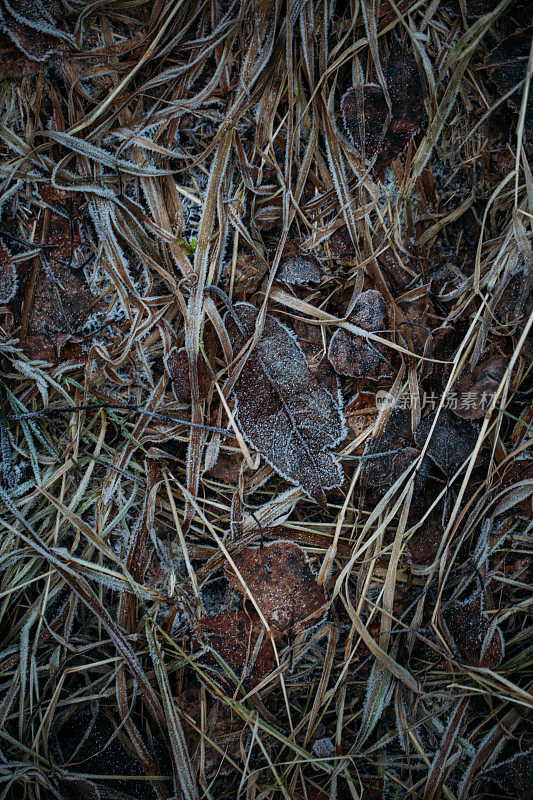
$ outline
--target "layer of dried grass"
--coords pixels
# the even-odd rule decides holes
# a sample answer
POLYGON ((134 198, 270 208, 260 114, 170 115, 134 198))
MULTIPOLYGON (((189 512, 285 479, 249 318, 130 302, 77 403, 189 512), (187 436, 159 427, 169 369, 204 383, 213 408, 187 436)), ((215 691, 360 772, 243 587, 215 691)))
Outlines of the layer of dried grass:
POLYGON ((14 2, 0 1, 1 219, 4 306, 0 306, 1 578, 0 798, 172 798, 403 798, 523 796, 529 756, 492 774, 486 769, 531 747, 531 484, 531 291, 533 183, 526 155, 531 152, 530 28, 526 3, 443 0, 200 2, 14 2), (229 302, 246 300, 259 309, 258 337, 267 311, 295 331, 316 374, 325 366, 328 343, 363 289, 379 290, 386 300, 389 328, 373 336, 393 373, 376 381, 341 375, 340 386, 350 435, 337 447, 346 479, 322 509, 272 471, 244 439, 231 409, 239 365, 222 321, 229 302), (327 615, 312 629, 296 625, 283 637, 273 634, 254 598, 232 591, 226 574, 244 548, 264 540, 296 541, 305 549, 328 599, 327 615), (411 103, 424 103, 421 128, 385 171, 364 157, 340 119, 340 97, 351 87, 384 80, 382 66, 401 51, 414 53, 421 81, 393 103, 409 116, 411 103), (200 620, 241 603, 266 624, 275 655, 265 674, 248 685, 199 634, 200 620), (464 428, 451 423, 446 399, 471 367, 500 358, 490 407, 464 428), (287 240, 316 255, 323 273, 317 285, 278 281, 287 240), (173 347, 185 347, 191 365, 187 390, 172 392, 164 361, 173 347), (410 411, 374 410, 377 389, 408 397, 410 411), (416 437, 431 395, 438 413, 416 437), (520 81, 501 68, 521 63, 520 81), (463 432, 476 443, 462 455, 463 432), (459 604, 473 596, 476 612, 459 604), (215 375, 199 370, 206 359, 215 375))

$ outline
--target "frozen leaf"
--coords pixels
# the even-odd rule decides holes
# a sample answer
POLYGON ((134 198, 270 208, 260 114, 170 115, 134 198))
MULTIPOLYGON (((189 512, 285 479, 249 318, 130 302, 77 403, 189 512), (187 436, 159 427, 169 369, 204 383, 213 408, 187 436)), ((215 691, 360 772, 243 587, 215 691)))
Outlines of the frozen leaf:
POLYGON ((0 304, 9 302, 15 295, 17 287, 17 271, 14 262, 6 248, 0 244, 0 304))
POLYGON ((402 409, 395 408, 391 413, 380 435, 368 440, 363 458, 365 479, 369 485, 390 487, 413 459, 420 454, 413 446, 409 412, 402 409))
POLYGON ((465 659, 473 666, 493 669, 501 663, 504 653, 504 640, 500 628, 494 624, 484 611, 484 604, 482 592, 463 602, 454 601, 448 604, 441 614, 445 630, 461 657, 465 659))
MULTIPOLYGON (((326 601, 323 589, 317 582, 304 550, 297 544, 287 541, 276 541, 259 548, 246 548, 232 558, 236 567, 250 592, 268 623, 285 635, 298 623, 311 617, 304 627, 314 624, 324 615, 322 609, 326 601)), ((225 570, 231 585, 246 597, 243 586, 229 564, 225 570)))
MULTIPOLYGON (((189 369, 189 360, 186 349, 173 347, 165 359, 165 365, 168 373, 171 379, 173 391, 177 401, 187 403, 191 403, 191 391, 189 369)), ((214 374, 210 367, 200 355, 197 362, 198 366, 199 397, 201 401, 206 398, 213 380, 214 374)))
MULTIPOLYGON (((531 28, 526 28, 504 38, 501 42, 488 56, 486 62, 490 79, 500 97, 511 91, 510 95, 506 100, 506 104, 515 113, 519 111, 522 99, 523 89, 523 82, 527 74, 527 66, 531 42, 531 28)), ((524 120, 524 133, 526 147, 533 147, 533 103, 530 95, 526 108, 524 120)))
MULTIPOLYGON (((325 490, 342 485, 343 478, 341 466, 330 450, 346 436, 344 422, 337 400, 311 373, 302 350, 293 334, 273 317, 267 315, 261 336, 254 350, 249 354, 235 387, 237 421, 245 438, 277 472, 290 481, 301 486, 307 495, 322 505, 326 504, 325 490)), ((230 314, 226 315, 226 326, 236 354, 254 334, 257 311, 251 304, 239 303, 234 308, 235 318, 230 314)))
MULTIPOLYGON (((457 471, 470 456, 477 442, 478 430, 475 425, 454 415, 450 410, 442 408, 435 429, 432 434, 427 450, 429 456, 446 474, 451 474, 457 471)), ((422 420, 415 434, 415 440, 418 447, 423 448, 436 415, 436 410, 422 420)))
POLYGON ((508 759, 496 764, 492 767, 484 771, 483 777, 495 782, 504 791, 518 798, 524 798, 531 793, 533 786, 533 748, 524 752, 519 753, 508 759))
POLYGON ((312 747, 313 754, 318 758, 322 759, 334 757, 336 753, 335 745, 332 740, 328 737, 324 737, 315 740, 312 747))
POLYGON ((395 158, 400 155, 420 128, 425 116, 424 99, 424 92, 417 64, 412 54, 396 48, 383 63, 383 72, 390 97, 392 106, 390 115, 383 89, 378 84, 368 83, 358 88, 349 89, 340 100, 344 126, 354 145, 365 154, 368 159, 375 160, 375 168, 379 177, 383 178, 385 172, 395 158))
POLYGON ((27 355, 34 359, 53 360, 61 350, 63 359, 80 358, 82 337, 77 335, 91 315, 102 309, 103 304, 92 292, 81 270, 74 269, 71 265, 73 251, 79 241, 66 218, 54 214, 50 222, 46 244, 50 246, 49 254, 39 271, 23 347, 27 355))
POLYGON ((418 567, 429 567, 434 561, 443 536, 443 528, 442 524, 435 520, 430 519, 426 524, 412 535, 408 542, 408 548, 410 556, 414 565, 418 567))
MULTIPOLYGON (((385 347, 369 341, 340 327, 333 335, 328 350, 328 359, 337 372, 346 376, 377 380, 391 375, 391 369, 385 358, 385 347)), ((349 322, 370 332, 381 333, 387 327, 387 313, 385 300, 379 291, 369 289, 358 296, 353 310, 348 319, 349 322)))
POLYGON ((453 408, 456 415, 464 419, 478 419, 484 416, 503 377, 508 361, 504 356, 493 355, 481 362, 469 373, 462 375, 455 384, 454 389, 458 397, 458 402, 453 408))
MULTIPOLYGON (((203 617, 198 623, 197 635, 200 642, 208 645, 231 669, 240 680, 249 688, 258 684, 273 668, 275 661, 273 646, 269 637, 266 633, 257 614, 235 609, 227 609, 214 614, 203 617)), ((208 654, 207 660, 211 666, 219 666, 214 654, 208 654)))
POLYGON ((341 260, 346 259, 354 260, 357 255, 348 230, 345 226, 335 231, 328 240, 331 252, 334 258, 341 260))
POLYGON ((278 279, 289 284, 295 284, 320 283, 324 275, 324 271, 318 259, 312 254, 304 250, 296 242, 290 242, 285 246, 277 274, 278 279))

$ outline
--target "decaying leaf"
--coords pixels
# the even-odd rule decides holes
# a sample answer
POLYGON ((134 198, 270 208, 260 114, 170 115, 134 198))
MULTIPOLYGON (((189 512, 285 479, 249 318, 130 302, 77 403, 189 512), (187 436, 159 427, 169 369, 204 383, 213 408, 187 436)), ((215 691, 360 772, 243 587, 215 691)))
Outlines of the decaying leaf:
POLYGON ((0 303, 7 303, 14 297, 17 287, 17 271, 14 262, 6 248, 0 244, 0 303))
MULTIPOLYGON (((385 348, 381 345, 371 342, 340 327, 333 335, 329 345, 328 358, 335 370, 340 374, 360 378, 375 380, 390 376, 391 370, 385 355, 385 348)), ((379 291, 373 290, 368 290, 359 295, 355 303, 354 308, 348 319, 349 322, 370 332, 381 333, 387 326, 387 312, 385 300, 379 291)))
MULTIPOLYGON (((254 350, 249 354, 235 387, 237 421, 245 438, 267 461, 277 472, 290 481, 301 486, 306 495, 323 505, 326 501, 325 491, 341 485, 343 480, 342 470, 331 449, 345 437, 345 427, 337 399, 317 381, 310 371, 303 352, 293 334, 272 316, 267 315, 261 336, 254 350)), ((257 311, 251 304, 239 303, 234 306, 235 318, 227 313, 225 321, 235 354, 239 352, 254 334, 257 311)))
POLYGON ((492 355, 480 363, 469 373, 462 375, 455 384, 454 389, 458 396, 458 402, 453 408, 456 415, 464 419, 479 419, 485 415, 503 377, 508 361, 504 356, 492 355))
POLYGON ((483 772, 483 777, 495 782, 499 785, 502 790, 517 798, 525 798, 533 792, 533 748, 523 752, 519 753, 504 761, 498 763, 483 772))
MULTIPOLYGON (((164 360, 167 371, 171 379, 173 392, 178 402, 191 403, 191 392, 189 368, 189 360, 186 349, 173 347, 164 360)), ((199 399, 204 400, 207 396, 214 377, 213 371, 203 358, 198 357, 198 370, 199 399)))
POLYGON ((504 653, 504 642, 503 635, 500 629, 484 611, 484 602, 482 592, 463 602, 452 601, 441 613, 445 631, 448 635, 451 644, 455 646, 459 654, 473 666, 493 669, 501 663, 504 653))
MULTIPOLYGON (((432 434, 427 450, 428 455, 446 474, 453 474, 469 458, 476 445, 478 433, 477 427, 470 422, 459 418, 448 409, 442 408, 435 429, 432 434)), ((415 433, 415 441, 419 449, 423 447, 426 441, 437 412, 434 411, 422 420, 415 433)))
POLYGON ((430 519, 422 528, 414 533, 409 540, 408 545, 409 554, 415 567, 429 567, 434 561, 443 536, 443 528, 442 524, 435 520, 430 519))
MULTIPOLYGON (((391 413, 380 435, 368 440, 363 457, 365 478, 369 486, 382 487, 385 491, 397 480, 413 460, 419 456, 420 451, 413 447, 413 439, 411 431, 410 416, 409 412, 400 408, 395 408, 391 413)), ((418 488, 422 490, 427 476, 424 470, 420 470, 417 480, 422 482, 418 488)))
POLYGON ((320 282, 324 275, 324 271, 320 262, 313 254, 304 250, 295 242, 288 242, 284 249, 277 274, 278 279, 283 282, 290 284, 306 284, 310 283, 315 284, 320 282))
MULTIPOLYGON (((199 642, 208 645, 231 669, 248 689, 256 685, 274 668, 275 656, 271 640, 266 633, 256 612, 247 613, 238 609, 226 609, 212 615, 205 616, 198 622, 197 637, 199 642)), ((207 654, 206 659, 209 664, 220 668, 214 654, 207 654)), ((229 680, 223 676, 222 680, 226 684, 229 680)))
POLYGON ((26 353, 33 358, 48 360, 53 360, 60 350, 66 358, 65 346, 69 340, 75 346, 72 352, 72 357, 77 358, 82 354, 79 344, 83 339, 76 337, 76 333, 84 324, 90 315, 101 307, 99 301, 92 293, 82 273, 61 262, 51 261, 48 266, 48 273, 42 268, 39 274, 31 314, 23 346, 26 353))
POLYGON ((379 177, 383 178, 385 172, 395 158, 400 155, 420 128, 425 116, 424 99, 424 92, 417 64, 412 53, 396 48, 383 63, 383 71, 391 102, 391 114, 382 88, 379 84, 367 83, 361 87, 349 89, 342 98, 341 105, 344 126, 353 143, 368 159, 375 160, 375 168, 379 177))
MULTIPOLYGON (((322 609, 326 601, 323 589, 317 582, 304 550, 299 545, 289 541, 276 541, 259 548, 247 547, 233 557, 235 565, 262 613, 270 625, 285 634, 309 617, 304 627, 314 624, 324 615, 322 609)), ((227 576, 232 586, 246 596, 243 586, 229 564, 226 568, 227 576)))

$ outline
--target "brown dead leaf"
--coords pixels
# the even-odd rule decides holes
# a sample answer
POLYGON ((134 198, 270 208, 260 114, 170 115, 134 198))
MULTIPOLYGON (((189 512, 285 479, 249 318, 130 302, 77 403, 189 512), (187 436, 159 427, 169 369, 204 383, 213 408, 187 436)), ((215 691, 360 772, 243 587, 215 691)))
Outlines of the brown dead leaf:
MULTIPOLYGON (((247 547, 233 558, 236 567, 265 618, 272 627, 286 634, 299 623, 300 628, 315 624, 324 614, 320 612, 326 601, 323 589, 317 582, 304 550, 294 542, 279 540, 258 548, 247 547)), ((229 564, 226 568, 226 574, 232 586, 246 597, 243 586, 229 564)))
MULTIPOLYGON (((267 315, 261 337, 255 348, 248 357, 235 387, 237 421, 245 438, 280 475, 301 487, 308 496, 324 506, 326 502, 325 491, 341 485, 343 480, 342 470, 331 449, 343 439, 346 432, 338 401, 311 373, 302 350, 293 334, 272 316, 267 315)), ((257 311, 251 304, 239 303, 234 306, 235 317, 228 313, 225 318, 227 329, 236 354, 254 334, 257 311)))
MULTIPOLYGON (((368 485, 388 489, 400 476, 414 459, 419 456, 420 451, 413 446, 413 439, 411 428, 410 413, 406 410, 397 407, 391 413, 380 435, 368 440, 363 457, 364 461, 364 474, 368 485)), ((422 490, 427 476, 425 470, 420 470, 417 480, 419 490, 422 490)))
POLYGON ((349 89, 342 98, 341 105, 344 126, 352 142, 368 159, 375 160, 375 169, 382 180, 386 170, 395 158, 400 155, 420 128, 425 116, 424 91, 416 61, 412 54, 405 51, 397 44, 395 49, 383 63, 383 72, 392 104, 390 116, 383 88, 378 84, 368 83, 361 87, 349 89))
POLYGON ((435 520, 430 519, 422 528, 415 532, 409 540, 408 545, 409 554, 415 567, 429 567, 435 560, 443 535, 443 528, 442 524, 435 520))
MULTIPOLYGON (((189 360, 186 349, 173 347, 164 360, 167 371, 171 380, 173 392, 175 397, 178 402, 191 403, 191 392, 189 368, 189 360)), ((198 357, 198 363, 199 400, 204 400, 207 396, 213 380, 214 374, 211 368, 202 357, 198 357)))
MULTIPOLYGON (((489 77, 500 97, 514 90, 506 101, 507 106, 515 113, 519 111, 522 99, 524 80, 527 74, 527 66, 533 29, 531 25, 527 28, 517 31, 512 35, 506 36, 500 43, 487 57, 486 61, 489 77)), ((530 98, 526 108, 524 120, 524 136, 526 147, 533 148, 533 103, 530 98)))
MULTIPOLYGON (((215 614, 205 616, 198 622, 197 637, 200 643, 207 645, 221 657, 248 689, 259 683, 274 668, 275 656, 271 641, 264 629, 259 618, 255 612, 249 614, 242 610, 234 609, 226 609, 215 614)), ((213 654, 207 654, 206 659, 211 666, 220 667, 213 654)), ((228 684, 228 679, 224 675, 223 679, 224 685, 228 684)))
POLYGON ((324 275, 324 270, 318 259, 311 253, 302 249, 297 242, 288 242, 285 247, 280 263, 277 275, 278 280, 290 284, 296 284, 298 285, 311 283, 313 284, 320 283, 324 275))
POLYGON ((498 763, 483 772, 483 777, 495 782, 505 792, 517 798, 530 798, 533 793, 533 748, 524 752, 519 753, 504 761, 498 763))
POLYGON ((448 604, 442 613, 443 628, 449 639, 451 645, 455 647, 462 658, 466 659, 472 666, 494 669, 501 663, 504 653, 504 642, 503 635, 499 627, 493 623, 484 611, 484 603, 483 596, 480 592, 464 602, 454 601, 448 604))
MULTIPOLYGON (((444 408, 441 411, 426 452, 431 459, 447 474, 455 473, 470 456, 476 445, 478 433, 477 427, 467 420, 460 419, 448 409, 444 408)), ((418 447, 423 448, 436 415, 436 411, 431 413, 422 420, 415 433, 415 441, 418 447)))
POLYGON ((498 355, 491 355, 475 366, 470 373, 464 374, 455 382, 454 390, 458 396, 458 404, 452 408, 455 414, 464 419, 479 419, 485 415, 492 401, 494 395, 503 377, 508 361, 505 357, 498 355))
MULTIPOLYGON (((337 373, 353 377, 377 380, 391 375, 391 369, 385 358, 385 348, 381 345, 371 342, 340 327, 333 335, 328 350, 328 358, 337 373)), ((387 313, 385 300, 379 291, 373 290, 367 290, 358 296, 353 310, 348 319, 349 322, 370 332, 381 333, 387 326, 387 313)))

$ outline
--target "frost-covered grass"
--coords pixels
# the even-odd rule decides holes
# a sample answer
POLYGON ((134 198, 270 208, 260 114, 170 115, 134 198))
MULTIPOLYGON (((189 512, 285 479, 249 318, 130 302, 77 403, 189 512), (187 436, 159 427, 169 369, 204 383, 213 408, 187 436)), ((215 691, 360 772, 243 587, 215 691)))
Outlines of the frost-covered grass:
POLYGON ((0 0, 0 798, 323 800, 522 798, 531 788, 531 521, 533 486, 531 371, 533 186, 530 15, 522 0, 425 0, 281 3, 277 0, 191 2, 0 0), (171 380, 167 368, 172 348, 188 356, 171 380))

